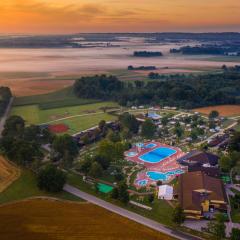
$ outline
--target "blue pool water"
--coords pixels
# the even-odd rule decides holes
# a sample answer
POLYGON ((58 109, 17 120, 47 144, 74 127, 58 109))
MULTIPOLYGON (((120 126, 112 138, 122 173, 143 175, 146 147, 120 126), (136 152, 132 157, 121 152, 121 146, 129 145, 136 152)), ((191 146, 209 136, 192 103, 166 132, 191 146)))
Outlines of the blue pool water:
POLYGON ((148 143, 150 144, 145 145, 145 148, 152 148, 156 146, 156 144, 152 143, 148 143))
POLYGON ((149 152, 144 154, 139 157, 142 161, 150 163, 157 163, 170 156, 176 153, 176 150, 170 148, 164 147, 159 147, 149 152))
POLYGON ((137 153, 135 152, 131 152, 127 153, 128 158, 129 157, 133 157, 137 155, 137 153))
POLYGON ((143 179, 145 180, 140 180, 136 183, 141 186, 146 186, 148 181, 149 180, 143 179))
POLYGON ((162 181, 166 181, 168 180, 170 176, 175 175, 183 174, 184 172, 183 170, 177 169, 179 170, 170 171, 165 173, 152 171, 147 172, 148 177, 152 180, 156 181, 160 180, 162 181))

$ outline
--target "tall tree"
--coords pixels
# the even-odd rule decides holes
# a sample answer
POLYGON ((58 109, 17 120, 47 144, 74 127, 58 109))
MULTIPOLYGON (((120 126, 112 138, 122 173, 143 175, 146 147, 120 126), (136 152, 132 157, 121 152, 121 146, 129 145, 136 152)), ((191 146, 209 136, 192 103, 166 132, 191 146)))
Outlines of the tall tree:
POLYGON ((185 218, 185 216, 183 210, 180 206, 179 204, 178 206, 177 206, 174 208, 172 216, 172 220, 174 223, 181 224, 184 222, 185 218))
POLYGON ((148 119, 142 124, 142 128, 141 132, 142 136, 148 139, 152 139, 153 138, 156 131, 156 127, 154 123, 153 124, 152 120, 148 119))
POLYGON ((66 181, 66 176, 62 171, 51 165, 49 165, 40 170, 40 171, 37 178, 38 186, 41 190, 44 190, 50 192, 58 192, 62 191, 64 185, 66 181))

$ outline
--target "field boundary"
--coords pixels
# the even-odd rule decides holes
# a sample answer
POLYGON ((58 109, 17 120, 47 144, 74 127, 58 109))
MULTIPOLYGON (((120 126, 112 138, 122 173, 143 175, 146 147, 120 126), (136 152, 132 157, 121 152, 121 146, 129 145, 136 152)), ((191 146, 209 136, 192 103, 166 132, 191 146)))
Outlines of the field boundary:
POLYGON ((46 196, 32 196, 34 197, 29 197, 19 200, 12 201, 0 204, 0 208, 6 206, 23 202, 25 202, 33 200, 42 200, 55 201, 59 202, 68 203, 81 204, 79 205, 86 204, 93 204, 87 201, 73 201, 65 199, 58 198, 54 197, 46 196))

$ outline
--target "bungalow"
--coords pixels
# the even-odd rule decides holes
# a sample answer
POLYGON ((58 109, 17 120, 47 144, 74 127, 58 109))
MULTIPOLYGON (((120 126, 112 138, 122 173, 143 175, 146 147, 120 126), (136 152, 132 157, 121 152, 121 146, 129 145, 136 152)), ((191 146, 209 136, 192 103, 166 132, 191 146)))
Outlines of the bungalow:
POLYGON ((226 212, 227 210, 227 199, 225 191, 224 186, 221 180, 216 178, 211 177, 200 171, 195 172, 191 172, 180 175, 179 177, 178 196, 177 196, 181 207, 183 208, 186 218, 191 219, 201 219, 205 216, 208 216, 210 212, 215 211, 213 210, 218 210, 226 212))

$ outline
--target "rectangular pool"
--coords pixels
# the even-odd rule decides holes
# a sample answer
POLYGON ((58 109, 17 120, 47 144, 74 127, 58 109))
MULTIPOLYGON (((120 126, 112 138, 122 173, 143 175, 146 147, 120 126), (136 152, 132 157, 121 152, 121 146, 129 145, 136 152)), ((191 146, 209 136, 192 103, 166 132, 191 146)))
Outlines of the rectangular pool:
POLYGON ((151 151, 140 156, 139 155, 139 159, 145 162, 150 163, 156 163, 160 162, 166 158, 176 153, 176 150, 170 148, 164 147, 160 147, 151 151))

